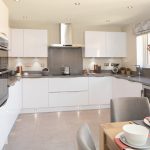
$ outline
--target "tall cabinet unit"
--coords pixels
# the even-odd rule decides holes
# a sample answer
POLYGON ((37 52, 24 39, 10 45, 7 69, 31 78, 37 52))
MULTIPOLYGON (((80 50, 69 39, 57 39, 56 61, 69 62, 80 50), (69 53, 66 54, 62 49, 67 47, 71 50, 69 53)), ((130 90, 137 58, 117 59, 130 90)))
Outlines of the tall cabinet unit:
POLYGON ((9 26, 8 19, 9 21, 8 16, 9 16, 8 13, 8 9, 4 2, 2 1, 4 0, 0 0, 0 33, 8 36, 9 30, 9 26))
POLYGON ((48 53, 47 34, 47 30, 43 30, 27 29, 11 29, 10 34, 10 38, 11 40, 9 56, 12 57, 48 57, 48 53))

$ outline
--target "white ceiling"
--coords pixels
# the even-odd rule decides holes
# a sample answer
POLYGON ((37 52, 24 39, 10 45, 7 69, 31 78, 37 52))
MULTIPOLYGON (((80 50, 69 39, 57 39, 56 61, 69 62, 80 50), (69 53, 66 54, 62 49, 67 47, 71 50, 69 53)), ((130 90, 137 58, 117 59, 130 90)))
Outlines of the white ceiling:
POLYGON ((15 0, 4 0, 8 6, 10 11, 10 20, 13 21, 34 21, 46 23, 49 22, 57 23, 62 22, 81 23, 99 25, 107 24, 124 25, 134 23, 142 20, 149 19, 150 11, 150 0, 20 0, 20 2, 15 2, 15 0), (76 2, 80 2, 82 4, 79 6, 75 6, 74 3, 76 2), (129 6, 133 6, 133 9, 128 9, 127 7, 129 6), (109 21, 105 20, 110 20, 110 23, 109 21))

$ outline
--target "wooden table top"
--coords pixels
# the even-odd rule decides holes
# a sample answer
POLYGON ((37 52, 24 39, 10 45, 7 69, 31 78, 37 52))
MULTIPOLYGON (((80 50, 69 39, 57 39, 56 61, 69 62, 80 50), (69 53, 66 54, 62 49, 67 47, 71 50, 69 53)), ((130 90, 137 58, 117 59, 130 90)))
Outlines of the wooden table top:
POLYGON ((122 131, 122 127, 127 124, 129 124, 129 122, 116 122, 114 123, 110 123, 102 124, 100 127, 100 150, 104 150, 108 149, 106 148, 106 144, 108 148, 114 150, 112 149, 116 150, 120 150, 119 149, 115 142, 114 141, 115 136, 122 131))

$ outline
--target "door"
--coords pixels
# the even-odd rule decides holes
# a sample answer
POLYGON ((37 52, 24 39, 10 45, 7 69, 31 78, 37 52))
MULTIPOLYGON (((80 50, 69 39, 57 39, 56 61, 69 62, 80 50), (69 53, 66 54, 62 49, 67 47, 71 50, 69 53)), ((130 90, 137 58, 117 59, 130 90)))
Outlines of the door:
POLYGON ((111 77, 89 77, 89 104, 94 105, 101 105, 110 104, 110 100, 112 96, 112 81, 111 77))
POLYGON ((38 30, 28 29, 24 29, 24 57, 48 57, 47 54, 48 56, 47 52, 48 54, 47 50, 48 52, 47 47, 47 31, 45 30, 38 30))
POLYGON ((23 37, 23 29, 11 29, 10 32, 10 41, 11 39, 9 54, 10 57, 23 57, 24 55, 24 51, 23 46, 24 42, 23 37))
POLYGON ((23 79, 23 108, 43 108, 48 107, 48 79, 38 78, 37 79, 33 78, 31 79, 23 79))
POLYGON ((106 34, 105 32, 91 31, 86 31, 85 34, 85 57, 105 57, 106 55, 106 34))
POLYGON ((127 46, 126 37, 126 33, 124 32, 106 32, 106 45, 107 53, 107 57, 126 57, 127 46))

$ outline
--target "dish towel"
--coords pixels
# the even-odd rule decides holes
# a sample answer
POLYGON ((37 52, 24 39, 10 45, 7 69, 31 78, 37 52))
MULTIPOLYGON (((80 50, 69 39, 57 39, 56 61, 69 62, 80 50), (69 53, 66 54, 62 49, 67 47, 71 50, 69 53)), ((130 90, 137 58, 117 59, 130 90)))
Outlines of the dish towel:
POLYGON ((117 134, 114 140, 115 140, 115 142, 118 146, 120 150, 136 150, 124 144, 120 141, 120 136, 122 135, 122 131, 121 133, 117 134))

